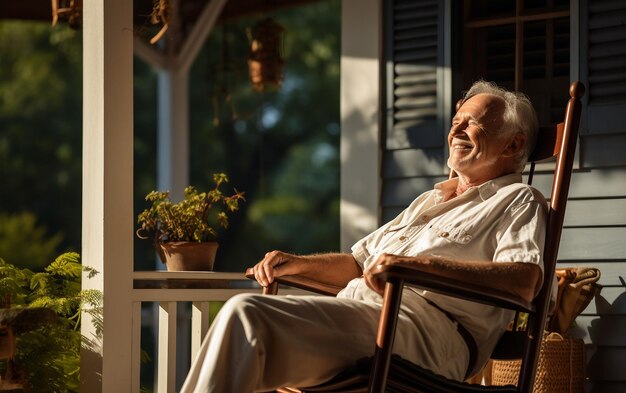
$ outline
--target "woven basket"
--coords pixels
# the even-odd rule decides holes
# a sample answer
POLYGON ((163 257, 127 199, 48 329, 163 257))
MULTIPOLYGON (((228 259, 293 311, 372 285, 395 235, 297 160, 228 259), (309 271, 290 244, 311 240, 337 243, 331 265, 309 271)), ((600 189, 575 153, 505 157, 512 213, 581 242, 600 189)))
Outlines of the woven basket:
MULTIPOLYGON (((538 393, 582 393, 585 379, 585 364, 584 343, 581 339, 565 338, 557 333, 552 333, 543 337, 538 363, 533 392, 538 393)), ((518 377, 522 360, 513 360, 509 361, 497 360, 493 362, 492 384, 497 386, 512 385, 517 385, 518 377)))

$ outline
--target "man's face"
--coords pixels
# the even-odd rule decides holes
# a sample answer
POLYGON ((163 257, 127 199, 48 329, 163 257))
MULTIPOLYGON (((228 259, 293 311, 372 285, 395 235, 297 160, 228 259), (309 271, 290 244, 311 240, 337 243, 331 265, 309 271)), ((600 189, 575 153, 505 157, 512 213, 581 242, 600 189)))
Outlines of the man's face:
POLYGON ((479 94, 472 97, 463 104, 452 120, 452 126, 448 136, 449 152, 448 166, 460 175, 488 180, 497 177, 502 169, 497 167, 510 139, 497 134, 503 125, 503 116, 505 108, 504 101, 496 96, 485 94, 479 94))

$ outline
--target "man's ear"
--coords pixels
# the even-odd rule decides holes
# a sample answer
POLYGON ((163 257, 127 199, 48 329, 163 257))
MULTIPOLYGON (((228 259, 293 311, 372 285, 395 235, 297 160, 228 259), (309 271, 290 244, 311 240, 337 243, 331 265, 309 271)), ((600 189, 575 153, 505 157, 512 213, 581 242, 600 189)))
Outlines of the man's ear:
POLYGON ((518 132, 512 137, 503 153, 504 157, 514 157, 519 155, 526 145, 527 139, 524 134, 518 132))

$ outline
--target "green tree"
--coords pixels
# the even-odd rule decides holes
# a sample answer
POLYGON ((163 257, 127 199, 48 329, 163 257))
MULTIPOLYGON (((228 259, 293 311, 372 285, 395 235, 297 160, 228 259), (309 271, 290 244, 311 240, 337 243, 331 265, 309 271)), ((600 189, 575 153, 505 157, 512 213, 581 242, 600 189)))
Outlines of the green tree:
POLYGON ((62 238, 61 234, 56 234, 49 237, 44 226, 38 226, 36 218, 33 213, 27 212, 11 215, 0 212, 0 257, 4 257, 8 261, 19 266, 27 266, 31 269, 39 271, 46 266, 56 253, 62 238))
MULTIPOLYGON (((0 182, 0 211, 10 214, 31 212, 48 228, 61 234, 62 238, 59 248, 76 250, 80 249, 81 213, 81 186, 82 50, 80 33, 59 25, 52 31, 48 23, 2 21, 0 25, 0 182)), ((7 260, 16 261, 17 255, 3 254, 7 260)))

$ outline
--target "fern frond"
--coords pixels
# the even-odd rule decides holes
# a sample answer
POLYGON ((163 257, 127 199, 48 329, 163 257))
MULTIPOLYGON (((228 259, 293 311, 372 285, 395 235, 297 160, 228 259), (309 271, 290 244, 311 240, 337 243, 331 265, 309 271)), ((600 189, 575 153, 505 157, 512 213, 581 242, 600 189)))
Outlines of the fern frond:
POLYGON ((51 279, 49 273, 35 273, 30 279, 30 283, 29 285, 31 290, 37 293, 45 293, 46 290, 51 279))
POLYGON ((82 271, 82 266, 80 263, 80 258, 78 253, 74 252, 67 252, 57 257, 49 266, 45 268, 45 271, 51 274, 56 275, 63 277, 73 278, 77 278, 81 277, 82 271))

